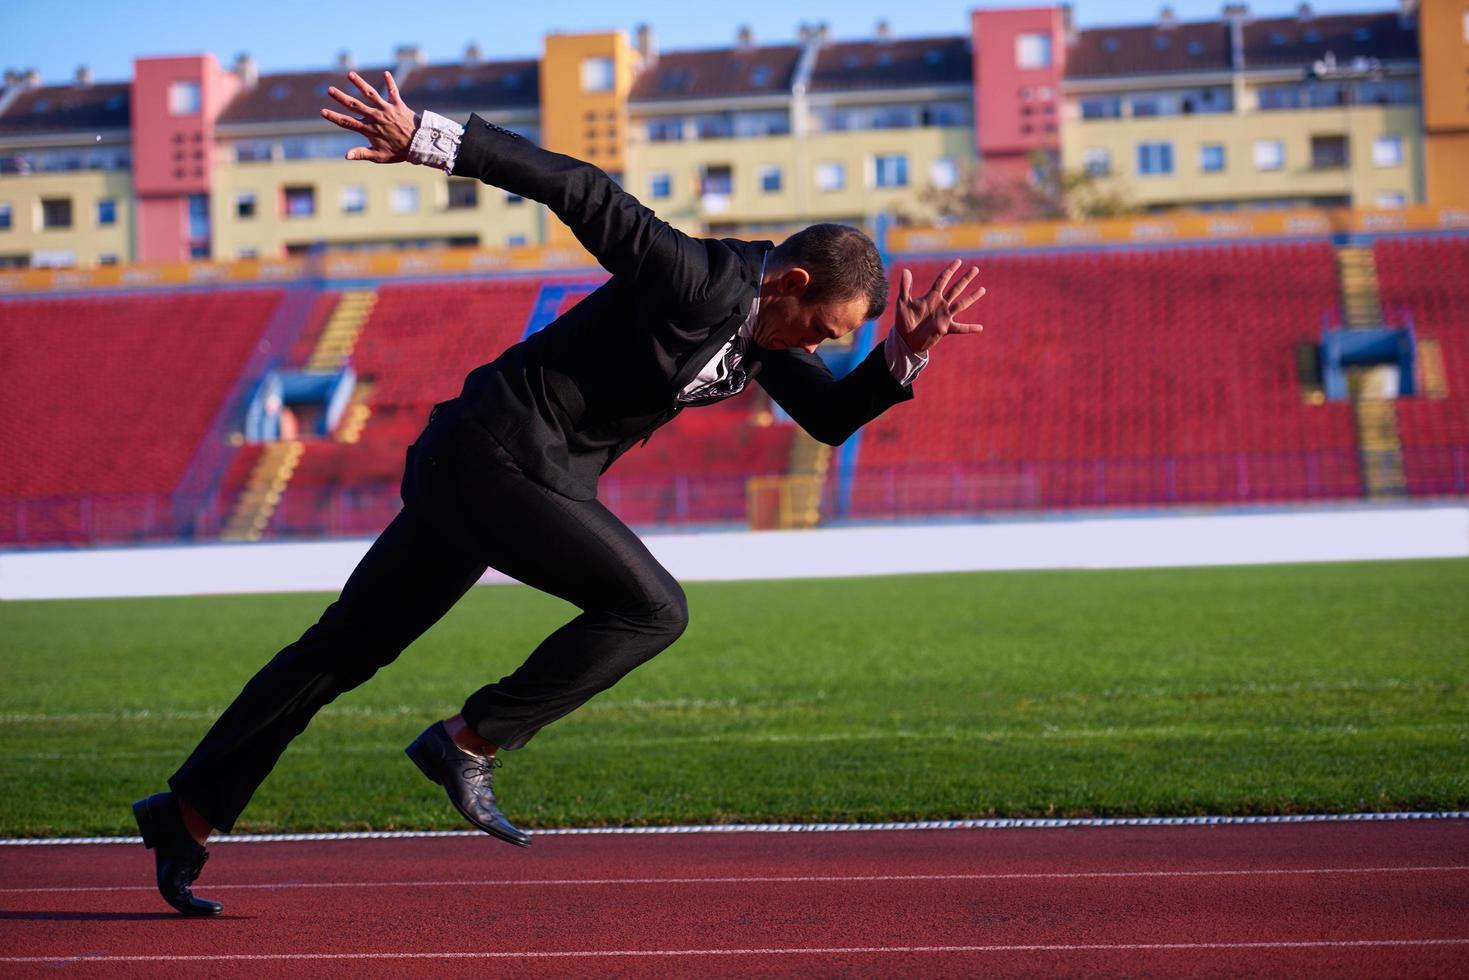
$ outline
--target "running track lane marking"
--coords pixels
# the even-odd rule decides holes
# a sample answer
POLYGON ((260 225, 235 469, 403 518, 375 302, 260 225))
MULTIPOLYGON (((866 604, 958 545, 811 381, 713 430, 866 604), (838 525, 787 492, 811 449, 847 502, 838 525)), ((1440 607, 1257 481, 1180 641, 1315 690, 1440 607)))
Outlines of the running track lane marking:
POLYGON ((202 962, 330 960, 505 959, 771 955, 828 955, 942 953, 1137 951, 1248 949, 1291 949, 1456 946, 1469 945, 1469 938, 1429 939, 1183 943, 981 945, 941 946, 620 950, 481 951, 335 953, 215 954, 175 955, 126 955, 86 954, 51 956, 0 957, 2 963, 130 962, 202 962))
MULTIPOLYGON (((1469 865, 1405 866, 1284 869, 1249 869, 995 873, 916 875, 733 876, 682 877, 523 879, 326 882, 292 882, 209 885, 205 890, 266 890, 289 889, 437 887, 664 885, 673 884, 743 884, 977 881, 1097 879, 1106 878, 1175 878, 1355 874, 1469 872, 1469 865)), ((2 894, 153 891, 153 886, 69 886, 0 888, 2 894)))
MULTIPOLYGON (((864 823, 750 824, 678 825, 624 827, 559 828, 532 831, 532 836, 622 835, 713 833, 865 832, 876 831, 946 830, 1041 828, 1260 825, 1312 823, 1458 820, 1469 818, 1469 811, 1410 811, 1406 812, 1365 812, 1334 814, 1092 818, 977 818, 864 823)), ((444 831, 375 831, 269 834, 227 834, 210 838, 213 843, 264 843, 385 839, 410 839, 482 836, 480 831, 448 830, 444 831)), ((0 838, 0 846, 54 846, 63 845, 142 844, 141 836, 118 836, 114 837, 0 838)))

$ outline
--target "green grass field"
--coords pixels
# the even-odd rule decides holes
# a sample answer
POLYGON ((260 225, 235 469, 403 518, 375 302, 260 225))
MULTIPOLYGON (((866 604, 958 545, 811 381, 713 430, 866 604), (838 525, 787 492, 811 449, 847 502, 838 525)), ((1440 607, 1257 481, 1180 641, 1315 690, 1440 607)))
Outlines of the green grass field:
MULTIPOLYGON (((527 826, 943 818, 984 816, 1233 814, 1469 808, 1469 560, 1212 569, 951 574, 839 580, 688 585, 694 625, 675 646, 508 758, 497 784, 510 817, 527 826)), ((158 788, 252 671, 312 622, 332 595, 300 595, 0 603, 1 836, 133 833, 129 802, 158 788)), ((264 785, 238 831, 461 827, 459 817, 400 751, 426 722, 454 711, 467 691, 506 672, 574 610, 559 600, 517 586, 476 589, 390 668, 322 712, 264 785)))

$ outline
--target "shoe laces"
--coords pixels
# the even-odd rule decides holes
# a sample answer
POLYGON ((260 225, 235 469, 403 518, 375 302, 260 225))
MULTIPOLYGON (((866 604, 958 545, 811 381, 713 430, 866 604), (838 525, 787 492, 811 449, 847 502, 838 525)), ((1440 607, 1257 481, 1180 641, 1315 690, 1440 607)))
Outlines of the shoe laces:
POLYGON ((462 772, 466 777, 482 779, 488 782, 492 781, 494 769, 503 767, 503 761, 497 756, 486 757, 475 755, 463 764, 462 772))
POLYGON ((206 850, 201 853, 197 862, 183 866, 180 870, 178 876, 185 887, 192 885, 200 874, 210 853, 206 850))

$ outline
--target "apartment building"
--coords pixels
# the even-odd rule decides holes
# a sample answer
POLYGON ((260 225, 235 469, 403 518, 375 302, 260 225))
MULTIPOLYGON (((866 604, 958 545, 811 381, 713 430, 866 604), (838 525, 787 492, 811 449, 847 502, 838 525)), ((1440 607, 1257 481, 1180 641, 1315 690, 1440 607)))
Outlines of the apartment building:
MULTIPOLYGON (((821 25, 804 26, 794 38, 761 42, 744 29, 726 47, 659 52, 652 29, 547 35, 539 58, 487 61, 473 45, 454 61, 430 64, 415 47, 357 69, 373 81, 391 67, 409 104, 464 121, 473 112, 547 146, 595 162, 670 221, 691 233, 769 236, 818 220, 871 224, 884 212, 922 221, 932 213, 928 195, 970 178, 1024 180, 1039 155, 1118 187, 1142 212, 1300 206, 1390 208, 1419 203, 1467 203, 1469 107, 1462 94, 1469 59, 1469 11, 1464 0, 1427 0, 1376 13, 1317 17, 1304 3, 1288 16, 1255 17, 1241 4, 1206 22, 1180 22, 1166 7, 1152 23, 1076 30, 1062 6, 973 11, 953 36, 902 38, 881 22, 867 39, 836 39, 821 25)), ((248 56, 226 67, 207 55, 137 59, 129 82, 96 83, 84 69, 67 84, 44 85, 33 73, 8 72, 0 96, 0 267, 263 258, 320 251, 573 244, 569 232, 540 206, 496 189, 421 168, 375 166, 343 159, 358 139, 325 123, 316 113, 355 62, 349 53, 317 72, 261 73, 248 56)))

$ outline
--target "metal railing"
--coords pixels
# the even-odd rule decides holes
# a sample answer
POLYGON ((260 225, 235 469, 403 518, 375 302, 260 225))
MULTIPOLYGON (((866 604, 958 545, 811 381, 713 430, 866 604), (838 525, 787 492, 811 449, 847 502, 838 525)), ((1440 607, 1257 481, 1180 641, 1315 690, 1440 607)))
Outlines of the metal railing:
MULTIPOLYGON (((829 477, 819 489, 820 521, 912 519, 1078 509, 1234 506, 1364 500, 1363 457, 1356 449, 1183 455, 1162 457, 861 465, 844 500, 839 481, 829 477)), ((638 528, 693 528, 719 526, 786 527, 807 523, 804 515, 814 494, 809 477, 683 474, 602 478, 598 500, 627 523, 638 528)), ((181 530, 168 492, 0 498, 0 547, 111 545, 218 538, 233 502, 219 494, 197 511, 191 528, 181 530)), ((274 538, 308 538, 377 535, 401 508, 397 480, 327 489, 292 487, 266 534, 274 538)), ((1408 497, 1469 496, 1469 446, 1401 449, 1408 497)))

